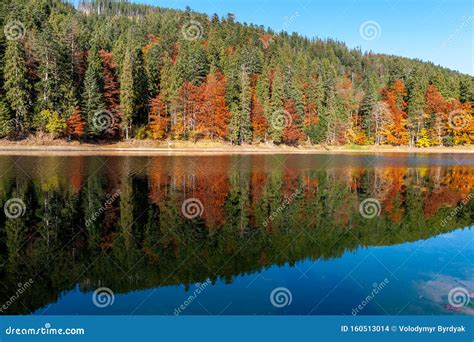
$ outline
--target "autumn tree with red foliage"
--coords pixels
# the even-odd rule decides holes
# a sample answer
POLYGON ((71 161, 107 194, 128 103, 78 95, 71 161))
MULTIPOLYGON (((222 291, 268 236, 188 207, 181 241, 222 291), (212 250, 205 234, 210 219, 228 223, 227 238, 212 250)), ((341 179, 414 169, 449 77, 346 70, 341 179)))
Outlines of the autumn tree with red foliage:
POLYGON ((207 106, 204 97, 205 86, 204 82, 201 86, 196 86, 190 82, 185 82, 181 87, 179 93, 179 104, 176 111, 175 117, 173 118, 172 129, 174 136, 178 138, 184 137, 194 133, 194 137, 197 137, 196 127, 197 117, 199 117, 201 112, 206 113, 207 106))
POLYGON ((86 126, 84 118, 82 116, 79 106, 76 106, 74 111, 72 115, 70 116, 66 122, 67 127, 66 130, 66 134, 70 137, 78 138, 82 138, 84 136, 85 132, 85 126, 86 126))
POLYGON ((218 138, 225 138, 227 134, 227 130, 230 117, 230 112, 226 103, 225 97, 226 87, 226 82, 225 77, 218 69, 208 75, 206 79, 203 99, 204 103, 201 102, 201 105, 196 118, 196 131, 211 139, 218 138))
POLYGON ((111 137, 115 137, 118 135, 120 127, 119 93, 119 89, 114 72, 114 70, 117 66, 113 61, 113 57, 112 53, 104 50, 100 50, 99 53, 101 60, 102 64, 103 82, 103 98, 106 108, 105 108, 112 116, 112 124, 107 129, 104 133, 111 137))
POLYGON ((409 135, 407 128, 407 115, 405 111, 407 105, 404 98, 407 94, 403 80, 396 80, 390 88, 385 88, 382 92, 390 113, 390 119, 391 123, 387 126, 385 132, 387 144, 400 145, 408 145, 409 135))
POLYGON ((164 103, 163 102, 160 95, 158 95, 150 101, 150 105, 149 120, 150 120, 149 125, 151 131, 154 139, 163 139, 165 136, 168 128, 169 120, 164 103))
POLYGON ((301 140, 304 140, 304 136, 305 137, 298 124, 299 118, 294 100, 290 99, 285 102, 285 115, 289 115, 289 117, 285 118, 286 125, 283 131, 283 136, 282 140, 285 144, 292 145, 298 145, 301 140))
POLYGON ((264 115, 264 110, 262 105, 259 100, 254 91, 252 96, 251 115, 251 121, 253 136, 253 140, 258 141, 264 141, 266 138, 266 133, 268 129, 268 124, 267 120, 264 115))

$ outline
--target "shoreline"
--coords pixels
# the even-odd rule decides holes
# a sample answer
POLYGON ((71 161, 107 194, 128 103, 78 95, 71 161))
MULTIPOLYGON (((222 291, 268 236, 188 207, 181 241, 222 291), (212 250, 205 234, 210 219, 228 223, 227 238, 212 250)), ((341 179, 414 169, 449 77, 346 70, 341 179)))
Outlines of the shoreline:
POLYGON ((352 148, 345 146, 333 146, 329 147, 317 146, 304 146, 298 147, 269 145, 265 144, 240 146, 234 146, 221 143, 199 143, 179 142, 173 143, 169 146, 151 142, 135 141, 98 145, 86 143, 70 142, 34 144, 30 143, 0 142, 0 155, 140 155, 144 156, 149 155, 214 155, 237 154, 377 154, 394 153, 417 154, 474 154, 474 146, 442 147, 415 148, 391 146, 363 146, 352 148))

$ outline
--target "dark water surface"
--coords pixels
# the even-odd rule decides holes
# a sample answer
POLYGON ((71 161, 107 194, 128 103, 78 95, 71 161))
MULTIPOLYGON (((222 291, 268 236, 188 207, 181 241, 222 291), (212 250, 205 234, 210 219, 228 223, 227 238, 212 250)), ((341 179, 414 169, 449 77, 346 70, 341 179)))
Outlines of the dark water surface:
POLYGON ((0 156, 0 202, 3 208, 0 218, 0 308, 3 314, 204 314, 348 314, 474 314, 473 297, 461 306, 452 306, 449 295, 453 289, 460 289, 470 296, 474 294, 474 194, 474 154, 421 155, 387 154, 382 156, 368 155, 251 155, 122 157, 112 156, 38 157, 0 156))

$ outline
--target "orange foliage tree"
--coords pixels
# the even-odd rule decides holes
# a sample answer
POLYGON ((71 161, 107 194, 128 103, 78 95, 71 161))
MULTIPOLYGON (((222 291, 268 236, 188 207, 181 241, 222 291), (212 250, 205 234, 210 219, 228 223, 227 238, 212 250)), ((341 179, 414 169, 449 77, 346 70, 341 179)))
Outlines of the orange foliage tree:
POLYGON ((268 127, 268 123, 266 118, 265 118, 263 106, 257 96, 255 86, 252 89, 251 115, 251 122, 252 128, 253 140, 258 141, 264 141, 266 138, 266 134, 268 127))
POLYGON ((70 116, 66 122, 67 127, 66 130, 67 135, 71 137, 80 138, 84 136, 85 132, 85 127, 86 125, 81 113, 79 106, 76 106, 74 111, 72 115, 70 116))
POLYGON ((149 123, 149 127, 152 133, 154 139, 160 139, 164 138, 168 128, 169 120, 164 103, 163 102, 160 95, 155 96, 150 102, 149 123))
POLYGON ((224 138, 226 137, 229 120, 231 115, 225 100, 226 83, 225 76, 218 70, 207 75, 203 97, 204 103, 199 108, 196 119, 196 131, 211 139, 218 138, 224 138))
POLYGON ((103 97, 106 109, 111 115, 113 119, 111 125, 107 129, 105 133, 110 136, 117 136, 119 132, 120 126, 119 94, 119 90, 118 86, 114 72, 116 65, 113 61, 113 57, 112 53, 104 50, 100 50, 99 53, 102 62, 103 84, 103 97))
POLYGON ((292 99, 288 99, 285 103, 284 107, 285 109, 285 114, 289 114, 289 118, 286 118, 286 125, 283 131, 283 137, 282 139, 285 144, 292 145, 298 145, 301 140, 305 137, 298 124, 299 119, 296 107, 295 101, 292 99))
POLYGON ((407 128, 407 115, 405 111, 407 105, 404 98, 407 94, 403 80, 396 80, 390 88, 384 89, 382 93, 390 113, 390 123, 385 129, 386 140, 388 144, 399 145, 404 145, 408 144, 409 138, 409 134, 407 128))

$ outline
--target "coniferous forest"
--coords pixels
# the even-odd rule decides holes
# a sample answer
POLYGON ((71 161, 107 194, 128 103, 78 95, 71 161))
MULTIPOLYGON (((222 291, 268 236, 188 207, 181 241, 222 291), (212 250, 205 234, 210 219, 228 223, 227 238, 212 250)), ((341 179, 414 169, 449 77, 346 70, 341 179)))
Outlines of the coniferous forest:
POLYGON ((297 146, 303 144, 341 145, 348 144, 365 145, 450 146, 471 144, 474 140, 474 125, 472 105, 474 98, 474 78, 433 64, 416 60, 349 49, 343 42, 304 37, 237 21, 232 14, 222 17, 204 15, 191 10, 181 11, 108 0, 80 2, 76 5, 56 0, 2 0, 0 18, 3 29, 0 38, 1 80, 0 101, 0 136, 5 139, 20 140, 32 135, 46 135, 59 139, 99 142, 132 139, 177 140, 217 140, 235 144, 246 144, 264 142, 297 146))

